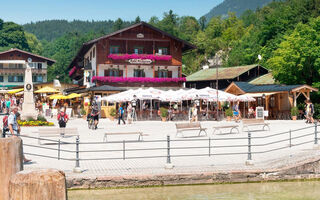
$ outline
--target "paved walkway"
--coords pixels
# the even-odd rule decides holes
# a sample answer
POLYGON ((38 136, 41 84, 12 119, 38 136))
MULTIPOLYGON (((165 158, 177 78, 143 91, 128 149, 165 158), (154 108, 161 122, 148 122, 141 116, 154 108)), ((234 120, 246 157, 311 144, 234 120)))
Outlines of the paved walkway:
MULTIPOLYGON (((126 149, 141 149, 138 151, 130 151, 126 150, 125 154, 126 160, 123 160, 123 143, 83 144, 80 145, 80 151, 87 151, 80 153, 80 159, 95 159, 97 160, 80 161, 80 166, 83 171, 81 174, 74 174, 72 171, 75 166, 75 161, 69 161, 46 158, 35 156, 29 156, 34 162, 24 166, 27 169, 54 168, 62 170, 70 177, 86 177, 109 176, 130 175, 175 173, 205 172, 242 169, 272 168, 280 164, 284 165, 304 159, 319 155, 319 151, 313 150, 313 145, 314 135, 299 138, 292 140, 293 148, 285 148, 289 145, 288 141, 272 144, 272 142, 283 140, 289 138, 289 133, 266 138, 252 138, 252 145, 271 143, 266 146, 256 146, 252 147, 252 152, 259 152, 266 151, 277 148, 284 148, 276 151, 253 154, 252 156, 255 166, 246 166, 247 154, 248 148, 246 145, 248 141, 242 137, 247 137, 247 133, 240 130, 240 134, 226 134, 230 131, 225 129, 225 133, 212 136, 213 131, 212 126, 223 124, 232 124, 235 122, 201 122, 202 126, 208 128, 208 137, 200 137, 176 138, 175 122, 162 122, 158 121, 138 122, 128 125, 117 125, 117 121, 111 121, 107 119, 101 119, 98 130, 89 130, 86 121, 82 119, 71 119, 66 127, 74 127, 78 128, 80 136, 80 142, 103 142, 103 137, 105 132, 140 131, 150 136, 144 136, 144 142, 125 143, 126 149), (173 169, 165 169, 166 163, 167 148, 167 143, 166 139, 167 135, 171 135, 171 140, 180 140, 171 142, 171 146, 176 148, 171 150, 173 169), (145 157, 148 156, 160 156, 157 158, 126 159, 129 157, 145 157), (211 140, 210 157, 209 154, 209 137, 216 140, 211 140), (228 153, 244 153, 236 155, 218 155, 228 153), (104 150, 113 150, 118 148, 118 152, 107 152, 104 150), (299 146, 293 145, 302 142, 310 142, 299 146), (103 160, 100 158, 116 158, 113 160, 103 160), (185 155, 202 155, 200 156, 185 157, 185 155), (186 149, 180 149, 177 147, 191 147, 186 149), (159 148, 156 150, 146 150, 150 148, 159 148), (149 142, 152 140, 160 140, 157 142, 149 142), (225 147, 238 145, 240 147, 225 147), (98 151, 102 152, 90 152, 88 151, 98 151)), ((269 121, 270 125, 271 131, 261 131, 261 127, 254 127, 257 129, 252 131, 252 137, 267 136, 273 134, 306 127, 310 128, 298 131, 292 132, 292 137, 301 136, 310 133, 314 133, 314 126, 305 124, 303 121, 269 121)), ((56 157, 58 156, 57 150, 50 150, 32 147, 28 146, 24 146, 24 152, 56 157)), ((120 136, 110 136, 109 141, 137 140, 137 136, 133 135, 124 135, 120 136)), ((22 127, 22 134, 24 135, 37 137, 37 127, 22 127)), ((61 152, 60 156, 63 158, 75 159, 75 152, 61 152)), ((75 145, 73 144, 63 144, 60 149, 75 151, 75 145)), ((38 145, 38 141, 33 139, 23 138, 24 144, 38 145)), ((75 142, 75 137, 61 139, 65 142, 75 142)), ((186 132, 185 136, 197 136, 197 131, 193 132, 186 132)), ((49 145, 41 145, 42 147, 57 148, 56 144, 49 145)), ((56 125, 58 121, 52 120, 56 125)))

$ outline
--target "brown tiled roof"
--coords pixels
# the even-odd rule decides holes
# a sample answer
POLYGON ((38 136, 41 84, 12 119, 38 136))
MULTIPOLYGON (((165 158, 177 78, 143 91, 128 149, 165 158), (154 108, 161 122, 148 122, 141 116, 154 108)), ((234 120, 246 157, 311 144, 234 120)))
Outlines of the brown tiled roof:
POLYGON ((36 57, 43 59, 49 62, 47 63, 50 65, 51 65, 55 63, 56 61, 52 59, 47 58, 39 55, 35 54, 25 51, 15 48, 13 48, 11 49, 6 51, 0 52, 0 54, 3 54, 16 51, 26 54, 36 57))
MULTIPOLYGON (((242 66, 232 67, 222 68, 218 68, 218 80, 231 79, 233 79, 250 70, 258 66, 259 65, 255 64, 253 65, 242 66)), ((210 68, 208 69, 204 69, 197 72, 188 76, 187 79, 187 81, 199 81, 216 80, 216 68, 210 68)))

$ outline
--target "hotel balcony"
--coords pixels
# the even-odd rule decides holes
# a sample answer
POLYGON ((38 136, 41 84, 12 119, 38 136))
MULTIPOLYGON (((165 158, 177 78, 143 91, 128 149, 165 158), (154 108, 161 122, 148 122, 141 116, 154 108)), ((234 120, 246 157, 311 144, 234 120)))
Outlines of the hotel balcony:
MULTIPOLYGON (((4 75, 11 74, 24 74, 25 72, 25 68, 0 68, 0 74, 4 75)), ((35 74, 42 74, 46 75, 47 73, 47 69, 32 69, 32 73, 35 74)))

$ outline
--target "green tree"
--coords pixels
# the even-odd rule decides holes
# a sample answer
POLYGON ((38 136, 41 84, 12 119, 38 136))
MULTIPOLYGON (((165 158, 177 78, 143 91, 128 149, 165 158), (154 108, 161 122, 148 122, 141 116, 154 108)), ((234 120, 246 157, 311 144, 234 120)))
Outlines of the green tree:
POLYGON ((200 17, 199 21, 200 29, 203 31, 205 29, 206 25, 206 21, 207 21, 205 16, 201 16, 203 17, 200 17))
POLYGON ((316 18, 317 19, 312 19, 310 23, 306 24, 299 23, 295 29, 291 34, 284 36, 284 41, 280 43, 279 47, 274 53, 273 57, 268 60, 267 64, 273 71, 274 77, 282 83, 289 84, 307 84, 311 85, 320 82, 320 41, 320 17, 316 18))
POLYGON ((25 36, 29 47, 32 53, 33 53, 41 55, 43 52, 43 48, 41 43, 36 37, 36 36, 30 33, 25 32, 25 36))
POLYGON ((141 20, 139 16, 137 16, 134 23, 136 24, 141 22, 141 20))
POLYGON ((6 23, 1 22, 2 24, 2 28, 0 31, 0 47, 18 48, 24 50, 29 51, 30 49, 27 42, 22 26, 19 25, 12 22, 4 22, 6 23))
POLYGON ((113 31, 116 31, 120 30, 124 28, 123 20, 120 18, 118 18, 115 22, 113 26, 113 31))

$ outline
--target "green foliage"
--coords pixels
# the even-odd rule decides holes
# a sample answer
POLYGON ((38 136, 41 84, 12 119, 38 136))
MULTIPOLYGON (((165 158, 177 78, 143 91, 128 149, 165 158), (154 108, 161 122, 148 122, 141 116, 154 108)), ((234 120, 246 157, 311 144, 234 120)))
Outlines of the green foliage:
POLYGON ((296 107, 292 107, 291 110, 291 116, 298 116, 299 113, 299 109, 296 107))
POLYGON ((109 111, 109 115, 113 117, 114 117, 118 114, 117 113, 115 108, 111 108, 109 111))
POLYGON ((29 117, 25 120, 28 122, 32 121, 36 121, 34 118, 30 117, 29 117))
POLYGON ((225 110, 225 112, 226 116, 231 117, 233 116, 233 111, 231 107, 229 107, 229 108, 225 110))
POLYGON ((39 115, 37 118, 37 121, 40 121, 47 122, 47 119, 43 116, 39 115))
POLYGON ((84 108, 81 108, 80 113, 82 116, 87 114, 86 113, 86 112, 84 108))
POLYGON ((168 116, 168 109, 163 107, 160 108, 160 113, 161 117, 165 118, 166 117, 168 116))
POLYGON ((320 119, 320 104, 316 104, 318 103, 314 104, 314 117, 313 115, 314 119, 320 119))
POLYGON ((3 22, 3 20, 1 20, 0 23, 0 50, 6 50, 12 48, 18 48, 23 50, 30 51, 30 49, 22 26, 19 25, 12 22, 3 22))

